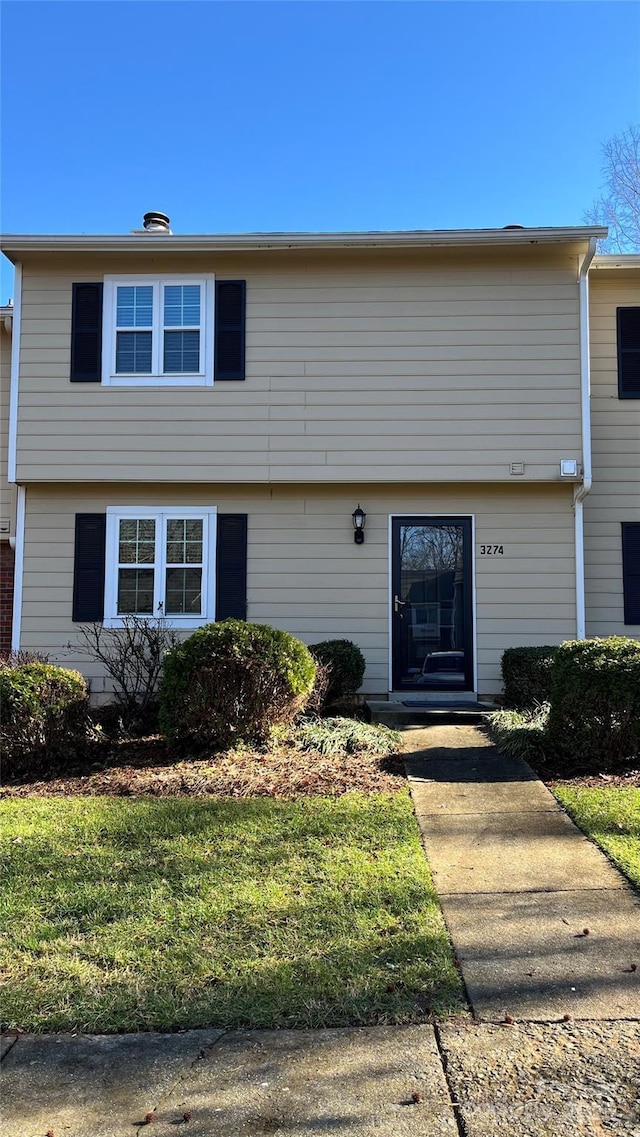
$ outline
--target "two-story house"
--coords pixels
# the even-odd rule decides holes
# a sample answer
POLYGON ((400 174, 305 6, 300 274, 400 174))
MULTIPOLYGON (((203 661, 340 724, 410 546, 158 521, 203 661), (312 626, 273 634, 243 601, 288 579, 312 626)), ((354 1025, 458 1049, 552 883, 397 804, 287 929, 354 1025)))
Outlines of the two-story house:
POLYGON ((86 671, 99 697, 105 680, 73 652, 80 622, 99 620, 114 627, 128 615, 161 616, 184 632, 210 620, 236 616, 283 627, 307 642, 347 637, 360 645, 367 660, 364 694, 473 697, 500 691, 500 658, 505 648, 617 631, 640 636, 640 427, 638 258, 592 258, 601 229, 584 227, 436 232, 182 236, 171 232, 163 215, 146 215, 145 229, 123 236, 10 236, 2 247, 16 267, 8 441, 8 481, 16 486, 13 644, 86 671), (589 280, 593 295, 590 369, 589 280))

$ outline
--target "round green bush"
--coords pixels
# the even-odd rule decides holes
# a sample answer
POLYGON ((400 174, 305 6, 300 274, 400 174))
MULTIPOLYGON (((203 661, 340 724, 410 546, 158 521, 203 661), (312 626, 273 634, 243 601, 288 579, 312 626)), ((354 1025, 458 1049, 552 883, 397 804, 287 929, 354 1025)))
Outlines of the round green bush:
POLYGON ((354 643, 346 639, 335 639, 311 645, 309 649, 315 660, 329 669, 329 678, 328 687, 324 697, 324 704, 328 705, 338 701, 351 699, 361 686, 365 674, 366 664, 362 650, 354 643))
POLYGON ((511 648, 505 650, 502 657, 501 667, 504 684, 504 704, 506 708, 518 710, 530 710, 550 700, 553 663, 558 650, 558 646, 542 646, 511 648))
POLYGON ((78 749, 86 741, 88 722, 88 692, 85 680, 79 672, 46 663, 35 662, 16 666, 9 665, 0 668, 0 704, 2 711, 0 722, 0 746, 3 757, 3 772, 5 777, 32 776, 48 772, 48 767, 78 749))
POLYGON ((577 771, 600 770, 634 760, 640 752, 640 642, 624 637, 614 637, 566 642, 558 649, 552 669, 551 704, 546 734, 548 743, 554 756, 563 760, 566 766, 577 771))
POLYGON ((221 749, 241 740, 251 743, 264 741, 274 727, 290 722, 303 708, 312 690, 316 671, 314 660, 305 645, 287 633, 267 626, 231 619, 203 626, 186 640, 168 652, 165 659, 159 693, 161 731, 175 748, 221 749))

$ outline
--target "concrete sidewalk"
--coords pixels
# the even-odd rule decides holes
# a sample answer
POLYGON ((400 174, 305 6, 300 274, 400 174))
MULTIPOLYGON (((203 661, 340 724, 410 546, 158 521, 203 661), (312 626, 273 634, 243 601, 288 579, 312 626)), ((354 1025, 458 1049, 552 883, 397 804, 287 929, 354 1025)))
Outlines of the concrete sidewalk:
POLYGON ((577 829, 525 761, 504 758, 474 726, 435 726, 406 730, 406 763, 417 817, 442 907, 474 1012, 480 1019, 499 1021, 507 1014, 518 1020, 556 1021, 567 1014, 579 1020, 640 1020, 640 970, 632 971, 632 962, 640 968, 640 905, 638 895, 605 856, 577 829))
POLYGON ((640 1132, 640 1042, 636 1023, 583 1023, 494 1025, 465 1022, 432 1025, 330 1030, 237 1032, 191 1031, 173 1035, 145 1034, 109 1037, 68 1036, 21 1036, 4 1059, 2 1083, 1 1137, 138 1137, 323 1137, 448 1137, 593 1137, 597 1134, 637 1137, 640 1132))

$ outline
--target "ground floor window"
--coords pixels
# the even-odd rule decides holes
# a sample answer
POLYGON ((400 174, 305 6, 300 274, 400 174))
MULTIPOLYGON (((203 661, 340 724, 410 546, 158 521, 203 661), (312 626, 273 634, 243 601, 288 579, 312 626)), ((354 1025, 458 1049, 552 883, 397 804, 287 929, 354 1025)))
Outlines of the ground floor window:
POLYGON ((196 627, 214 618, 214 583, 216 520, 216 508, 114 507, 107 508, 105 596, 105 625, 116 626, 129 616, 164 617, 175 626, 196 627))

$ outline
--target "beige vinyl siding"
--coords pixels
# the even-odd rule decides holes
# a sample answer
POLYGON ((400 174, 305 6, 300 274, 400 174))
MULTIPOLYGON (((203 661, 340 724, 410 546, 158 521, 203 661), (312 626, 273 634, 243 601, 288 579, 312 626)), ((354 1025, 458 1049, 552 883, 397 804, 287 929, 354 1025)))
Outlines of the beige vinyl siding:
POLYGON ((374 481, 485 481, 508 480, 510 462, 526 462, 526 480, 557 480, 560 457, 580 457, 580 415, 577 258, 534 247, 524 251, 370 253, 213 255, 169 261, 160 254, 152 261, 89 257, 60 269, 61 259, 24 265, 18 475, 24 481, 107 480, 251 483, 374 481), (219 383, 212 388, 107 387, 69 383, 72 282, 132 271, 214 272, 221 279, 247 279, 247 381, 219 383))
POLYGON ((592 414, 593 487, 585 502, 585 574, 587 634, 591 636, 618 634, 640 638, 640 626, 624 625, 621 531, 621 522, 640 522, 640 399, 618 399, 616 310, 618 306, 640 306, 640 270, 595 269, 590 274, 591 406, 592 414))
POLYGON ((575 572, 571 486, 526 487, 387 486, 374 483, 356 495, 350 486, 319 487, 137 486, 30 486, 27 497, 22 633, 21 647, 44 651, 67 666, 79 666, 95 679, 94 690, 99 693, 103 686, 102 675, 77 653, 78 627, 71 620, 75 512, 104 511, 108 505, 216 505, 220 511, 248 513, 248 619, 282 627, 309 643, 332 638, 351 638, 360 645, 367 659, 364 692, 386 694, 389 688, 389 518, 390 514, 475 515, 477 554, 481 543, 504 544, 504 556, 476 557, 478 689, 482 694, 500 690, 500 654, 510 645, 556 643, 575 635, 575 572), (358 497, 367 515, 364 546, 354 545, 351 515, 358 497))
POLYGON ((4 326, 4 319, 0 319, 0 539, 6 539, 14 534, 15 522, 15 488, 8 483, 8 450, 11 356, 11 338, 4 326))

